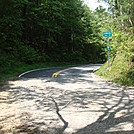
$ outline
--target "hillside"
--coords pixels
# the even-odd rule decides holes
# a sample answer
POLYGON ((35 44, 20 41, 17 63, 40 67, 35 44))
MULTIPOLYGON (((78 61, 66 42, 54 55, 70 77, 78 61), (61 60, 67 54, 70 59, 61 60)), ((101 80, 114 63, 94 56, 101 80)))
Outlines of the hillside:
MULTIPOLYGON (((130 0, 129 2, 125 0, 124 1, 118 0, 118 3, 116 0, 112 1, 108 0, 107 1, 109 5, 109 12, 106 16, 106 13, 102 10, 104 9, 99 9, 100 11, 98 15, 100 16, 101 15, 103 19, 100 19, 100 23, 104 26, 102 26, 102 31, 110 30, 113 34, 112 38, 110 38, 110 44, 111 50, 108 50, 110 51, 111 63, 111 67, 108 71, 107 66, 107 62, 95 73, 111 81, 116 82, 121 84, 126 85, 134 86, 134 13, 133 15, 134 8, 133 10, 134 1, 130 0)), ((104 37, 105 49, 106 55, 108 55, 108 51, 107 48, 106 50, 108 43, 107 45, 106 40, 104 37)))
POLYGON ((110 70, 107 70, 107 66, 108 66, 107 62, 98 70, 97 70, 96 74, 107 80, 109 80, 113 82, 118 83, 122 85, 134 86, 134 61, 133 63, 130 59, 126 58, 124 54, 122 52, 120 55, 119 53, 112 63, 110 70))
POLYGON ((33 69, 46 67, 59 66, 71 65, 77 64, 104 63, 107 59, 107 49, 106 39, 102 37, 102 32, 109 30, 113 32, 113 36, 110 40, 111 52, 111 68, 109 71, 106 69, 107 63, 105 63, 101 69, 96 73, 105 77, 110 80, 124 84, 129 85, 133 85, 134 73, 134 36, 134 24, 133 5, 133 1, 129 1, 125 0, 121 5, 115 1, 107 0, 109 7, 109 12, 102 7, 98 7, 95 11, 91 11, 87 6, 83 4, 81 0, 74 0, 68 1, 56 0, 48 1, 42 0, 38 1, 34 0, 33 1, 23 0, 1 0, 0 3, 0 71, 0 81, 16 76, 21 73, 33 69))

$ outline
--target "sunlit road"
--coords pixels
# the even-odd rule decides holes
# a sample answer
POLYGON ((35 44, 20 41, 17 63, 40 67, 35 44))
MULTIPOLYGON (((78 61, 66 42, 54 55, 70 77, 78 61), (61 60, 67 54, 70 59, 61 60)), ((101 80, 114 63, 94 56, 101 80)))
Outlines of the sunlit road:
POLYGON ((59 68, 45 69, 34 71, 21 75, 20 80, 10 82, 9 89, 0 93, 0 97, 4 94, 6 99, 0 100, 1 104, 0 108, 2 109, 0 114, 4 119, 4 116, 9 117, 1 121, 0 126, 5 123, 8 124, 4 127, 10 126, 14 131, 17 131, 17 134, 23 132, 23 130, 26 134, 29 132, 36 134, 96 134, 134 134, 134 126, 133 122, 134 116, 134 99, 133 88, 120 86, 116 84, 111 83, 99 78, 98 76, 94 75, 93 70, 97 69, 101 65, 87 65, 85 66, 74 67, 64 68, 59 68), (57 72, 60 71, 56 77, 52 78, 53 73, 57 72), (65 123, 69 123, 66 126, 65 123))

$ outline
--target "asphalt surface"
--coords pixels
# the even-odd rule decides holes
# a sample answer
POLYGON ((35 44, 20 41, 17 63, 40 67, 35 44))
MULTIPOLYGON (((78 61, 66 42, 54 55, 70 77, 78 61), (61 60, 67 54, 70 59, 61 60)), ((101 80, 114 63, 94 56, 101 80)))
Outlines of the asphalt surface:
POLYGON ((26 72, 25 71, 22 75, 21 73, 19 77, 22 78, 39 78, 52 77, 53 73, 57 72, 58 71, 63 70, 67 68, 70 68, 68 67, 59 67, 55 68, 50 68, 44 69, 46 68, 42 69, 33 70, 26 72))
POLYGON ((11 132, 11 134, 15 133, 20 134, 24 133, 25 134, 65 134, 134 134, 134 92, 133 94, 134 88, 121 86, 104 80, 95 75, 94 75, 93 71, 101 65, 86 65, 84 66, 72 67, 56 68, 36 70, 25 73, 22 74, 19 80, 9 82, 9 89, 2 92, 0 92, 0 101, 1 105, 0 106, 1 111, 0 114, 0 130, 2 130, 2 134, 7 134, 7 130, 11 132), (57 72, 58 76, 52 79, 52 75, 57 72))
POLYGON ((47 77, 51 78, 53 74, 59 71, 60 71, 62 72, 58 74, 58 77, 63 76, 61 75, 66 73, 66 77, 67 75, 71 75, 73 76, 74 74, 79 75, 79 74, 81 75, 83 73, 91 73, 97 69, 102 65, 100 64, 95 64, 97 65, 93 64, 93 66, 91 63, 90 68, 89 70, 82 71, 84 70, 78 69, 77 69, 74 67, 73 66, 63 67, 50 68, 44 69, 46 68, 42 69, 33 70, 26 72, 25 72, 19 75, 20 78, 43 78, 47 77))

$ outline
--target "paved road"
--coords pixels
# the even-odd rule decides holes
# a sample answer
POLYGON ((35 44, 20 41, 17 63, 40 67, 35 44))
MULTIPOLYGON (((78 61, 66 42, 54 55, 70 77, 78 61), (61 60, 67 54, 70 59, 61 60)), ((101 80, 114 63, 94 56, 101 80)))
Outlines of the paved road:
MULTIPOLYGON (((37 78, 39 79, 49 77, 50 79, 55 72, 59 72, 60 70, 61 74, 60 72, 58 76, 59 76, 59 77, 64 74, 66 73, 67 75, 66 74, 65 79, 68 74, 69 74, 73 76, 74 74, 79 75, 79 74, 81 75, 83 73, 91 73, 102 65, 99 64, 92 64, 89 69, 84 71, 76 67, 70 67, 72 66, 68 67, 61 67, 53 68, 41 69, 33 70, 26 72, 25 72, 18 77, 23 78, 37 78)), ((86 65, 85 66, 86 68, 86 65)))
POLYGON ((51 78, 53 74, 54 73, 58 71, 63 70, 68 68, 70 67, 56 67, 58 68, 54 68, 40 69, 34 70, 26 72, 25 72, 18 77, 23 78, 38 78, 39 79, 47 77, 51 78))
POLYGON ((20 80, 10 82, 9 89, 0 93, 1 100, 0 101, 1 105, 0 106, 1 111, 0 116, 0 128, 8 130, 17 131, 17 134, 22 132, 36 134, 61 134, 59 133, 68 134, 134 134, 134 126, 133 122, 134 116, 134 99, 133 88, 120 86, 116 84, 111 83, 101 79, 97 76, 93 74, 93 70, 99 67, 99 65, 87 65, 85 66, 73 67, 69 69, 65 68, 41 69, 43 70, 33 71, 22 75, 20 80), (54 78, 51 77, 53 73, 58 71, 62 69, 66 71, 59 73, 58 77, 54 78))

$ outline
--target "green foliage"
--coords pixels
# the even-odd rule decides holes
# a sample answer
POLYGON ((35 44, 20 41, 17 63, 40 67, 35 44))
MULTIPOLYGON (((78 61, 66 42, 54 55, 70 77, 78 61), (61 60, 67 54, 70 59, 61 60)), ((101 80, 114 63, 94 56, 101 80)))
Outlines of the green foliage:
POLYGON ((118 54, 116 58, 115 58, 111 67, 110 70, 107 70, 108 64, 106 63, 95 73, 97 74, 108 80, 125 85, 134 86, 134 66, 133 62, 130 62, 128 58, 124 55, 126 54, 121 53, 119 54, 118 54))
MULTIPOLYGON (((134 40, 133 33, 134 25, 133 20, 134 22, 133 14, 130 13, 128 16, 128 14, 130 11, 131 9, 133 12, 132 6, 134 4, 133 1, 123 0, 125 1, 117 0, 107 0, 105 1, 109 3, 109 9, 110 9, 109 13, 107 13, 101 9, 102 8, 96 10, 96 13, 99 17, 101 14, 100 24, 102 25, 101 30, 103 31, 110 30, 113 32, 113 36, 111 42, 110 41, 111 51, 111 68, 108 72, 107 67, 107 62, 102 68, 101 66, 100 70, 96 73, 112 81, 120 83, 124 85, 133 85, 134 83, 134 40), (131 2, 132 5, 130 5, 131 2), (102 11, 104 12, 99 12, 102 11), (132 21, 132 25, 131 23, 132 21)), ((104 39, 104 44, 106 41, 106 39, 104 39)), ((106 45, 105 43, 105 47, 106 49, 106 45)))
POLYGON ((6 68, 11 68, 19 66, 23 64, 33 64, 38 63, 38 64, 46 62, 63 62, 78 63, 91 62, 89 63, 98 62, 102 62, 105 58, 105 54, 101 55, 103 49, 103 45, 101 42, 102 39, 100 33, 100 26, 98 23, 98 19, 90 9, 82 4, 81 0, 70 0, 72 1, 64 0, 32 0, 1 0, 0 3, 0 63, 1 67, 0 68, 1 74, 5 73, 9 73, 6 68))
POLYGON ((112 73, 110 71, 103 74, 100 70, 101 74, 105 76, 111 75, 111 79, 125 84, 129 84, 133 82, 133 78, 134 50, 134 40, 133 36, 134 28, 134 19, 133 8, 134 4, 133 0, 101 0, 109 3, 109 12, 106 11, 101 7, 98 8, 93 12, 86 6, 82 4, 81 0, 70 0, 72 1, 64 0, 31 0, 1 0, 0 3, 0 68, 1 77, 3 74, 10 73, 9 69, 17 70, 15 68, 24 65, 32 64, 36 64, 51 62, 59 62, 82 63, 101 63, 105 61, 107 56, 106 41, 102 36, 102 32, 106 30, 111 30, 113 33, 113 37, 110 43, 111 47, 112 66, 111 70, 115 73, 117 71, 117 78, 113 77, 112 73), (125 62, 124 67, 123 66, 119 69, 121 63, 125 62))
MULTIPOLYGON (((81 57, 79 59, 73 58, 76 61, 85 57, 84 52, 86 48, 86 45, 91 45, 91 47, 94 45, 98 52, 102 51, 101 50, 100 46, 98 39, 99 35, 98 34, 99 29, 97 24, 96 19, 87 6, 83 6, 80 0, 65 1, 59 0, 54 0, 48 1, 44 0, 36 1, 20 0, 22 1, 16 0, 10 0, 12 1, 7 0, 6 2, 2 0, 1 5, 3 7, 2 13, 3 17, 0 20, 1 24, 0 29, 0 37, 2 38, 0 43, 1 44, 1 49, 7 51, 11 51, 15 52, 19 45, 24 54, 24 47, 28 51, 25 44, 46 55, 51 58, 45 58, 48 59, 60 61, 68 60, 72 57, 76 57, 77 54, 81 57), (58 59, 54 58, 57 54, 58 59), (68 53, 68 58, 64 58, 67 56, 68 53), (4 7, 9 7, 5 9, 4 7), (61 57, 67 55, 63 58, 61 57)), ((27 56, 30 61, 35 60, 27 56)), ((92 50, 88 49, 88 50, 92 55, 92 50)), ((33 57, 36 57, 34 53, 32 51, 33 57)), ((25 56, 22 61, 27 60, 25 56)), ((95 51, 92 57, 96 56, 95 51)), ((21 58, 23 54, 20 53, 21 58)), ((99 52, 97 56, 99 57, 99 52)), ((91 57, 86 57, 89 58, 91 57)))
POLYGON ((118 26, 116 26, 122 30, 122 31, 129 32, 127 31, 134 33, 134 8, 133 9, 134 5, 134 1, 132 0, 102 0, 100 1, 104 1, 108 3, 109 5, 109 11, 112 12, 112 17, 115 18, 118 23, 118 26))

